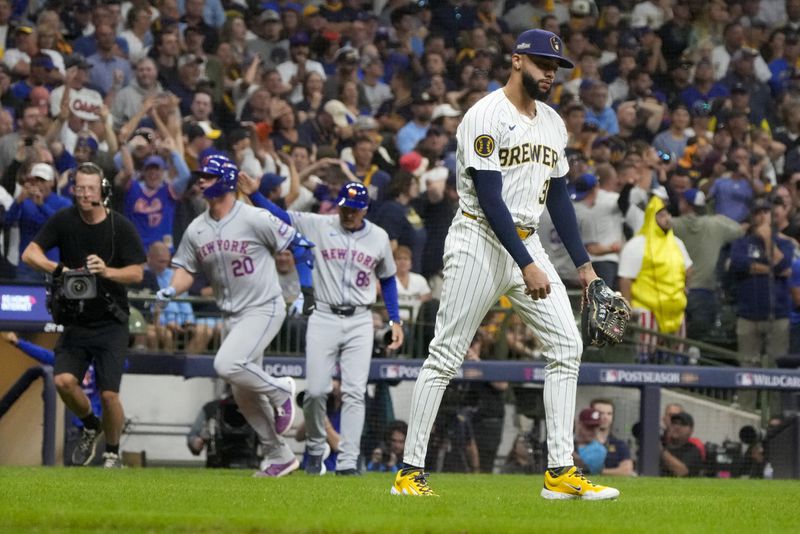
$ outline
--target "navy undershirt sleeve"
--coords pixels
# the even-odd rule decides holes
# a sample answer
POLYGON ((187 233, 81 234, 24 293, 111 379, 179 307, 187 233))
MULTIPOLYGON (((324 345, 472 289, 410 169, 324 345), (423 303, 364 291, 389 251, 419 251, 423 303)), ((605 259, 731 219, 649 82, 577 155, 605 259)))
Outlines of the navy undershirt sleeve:
POLYGON ((591 261, 585 248, 580 235, 573 205, 570 199, 566 184, 566 178, 555 178, 550 180, 550 185, 546 201, 546 205, 554 226, 559 236, 575 266, 579 267, 591 261))
POLYGON ((519 267, 523 268, 534 261, 517 233, 512 217, 502 198, 502 176, 499 171, 483 170, 477 170, 469 168, 474 185, 479 204, 490 226, 503 246, 507 250, 519 267))

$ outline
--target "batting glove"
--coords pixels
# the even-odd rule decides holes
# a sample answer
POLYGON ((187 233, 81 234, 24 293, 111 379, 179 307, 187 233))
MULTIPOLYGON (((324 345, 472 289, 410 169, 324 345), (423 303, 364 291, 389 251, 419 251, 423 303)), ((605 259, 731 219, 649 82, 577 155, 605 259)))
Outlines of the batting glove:
POLYGON ((316 304, 314 295, 313 288, 307 287, 301 288, 302 299, 303 297, 302 311, 303 315, 307 317, 311 315, 316 308, 316 304))
POLYGON ((167 306, 171 299, 176 295, 176 291, 174 287, 170 286, 159 290, 156 294, 156 305, 162 309, 167 306))
POLYGON ((316 308, 316 304, 312 288, 303 287, 301 290, 301 294, 292 302, 287 311, 288 317, 295 317, 301 315, 301 314, 306 317, 310 316, 316 308))

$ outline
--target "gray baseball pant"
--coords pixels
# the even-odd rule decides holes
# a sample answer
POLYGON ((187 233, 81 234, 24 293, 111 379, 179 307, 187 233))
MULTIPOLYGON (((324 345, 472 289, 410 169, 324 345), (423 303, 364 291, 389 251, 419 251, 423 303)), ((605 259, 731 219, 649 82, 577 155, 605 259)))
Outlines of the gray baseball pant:
POLYGON ((335 369, 337 356, 340 360, 342 407, 340 433, 341 438, 336 470, 356 469, 360 450, 360 443, 365 417, 365 395, 373 344, 374 334, 371 312, 365 307, 349 317, 341 317, 331 312, 318 309, 309 317, 306 341, 306 371, 307 387, 304 404, 309 454, 320 455, 324 453, 326 438, 325 424, 327 397, 332 388, 331 380, 335 369))
POLYGON ((284 403, 289 392, 286 379, 273 377, 263 370, 263 352, 279 331, 286 313, 283 298, 276 298, 264 306, 249 309, 226 317, 223 324, 223 341, 214 360, 214 367, 217 374, 231 384, 233 394, 240 411, 259 436, 265 458, 271 463, 285 463, 296 457, 282 437, 275 432, 273 407, 284 403))

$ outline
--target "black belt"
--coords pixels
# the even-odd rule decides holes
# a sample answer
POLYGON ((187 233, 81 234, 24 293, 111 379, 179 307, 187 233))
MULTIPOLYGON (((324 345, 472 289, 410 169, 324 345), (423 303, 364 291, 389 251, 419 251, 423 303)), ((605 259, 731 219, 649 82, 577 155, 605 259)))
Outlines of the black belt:
MULTIPOLYGON (((526 239, 535 233, 536 229, 531 227, 527 227, 515 226, 516 231, 521 240, 525 240, 526 239)), ((462 214, 466 217, 473 220, 482 220, 477 216, 462 210, 462 214)))
POLYGON ((341 317, 349 317, 354 315, 358 311, 367 309, 368 307, 363 305, 359 306, 336 306, 330 305, 326 303, 318 302, 316 307, 322 311, 328 311, 332 313, 341 317))

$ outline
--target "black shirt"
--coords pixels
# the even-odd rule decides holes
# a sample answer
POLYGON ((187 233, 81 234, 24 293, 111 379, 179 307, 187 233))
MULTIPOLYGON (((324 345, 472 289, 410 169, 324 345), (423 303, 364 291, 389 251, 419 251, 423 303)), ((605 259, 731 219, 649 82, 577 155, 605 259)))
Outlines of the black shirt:
MULTIPOLYGON (((680 461, 685 464, 689 472, 687 476, 692 477, 699 476, 703 463, 702 456, 699 449, 693 443, 687 442, 677 447, 667 447, 667 450, 680 461)), ((661 466, 661 476, 673 476, 672 472, 668 469, 662 459, 661 466)))
MULTIPOLYGON (((118 268, 145 263, 146 259, 141 240, 132 223, 122 215, 112 210, 104 220, 96 224, 87 224, 78 213, 78 208, 73 206, 61 210, 51 217, 32 240, 45 251, 55 247, 59 248, 61 261, 68 269, 77 269, 85 266, 87 257, 92 254, 99 256, 109 267, 118 268)), ((115 303, 128 313, 127 289, 121 284, 98 276, 98 296, 86 302, 84 310, 79 319, 81 323, 103 322, 112 318, 108 311, 109 301, 115 303)))

